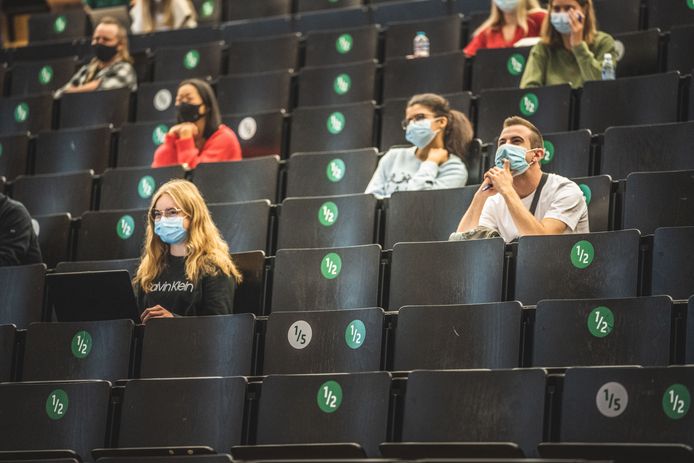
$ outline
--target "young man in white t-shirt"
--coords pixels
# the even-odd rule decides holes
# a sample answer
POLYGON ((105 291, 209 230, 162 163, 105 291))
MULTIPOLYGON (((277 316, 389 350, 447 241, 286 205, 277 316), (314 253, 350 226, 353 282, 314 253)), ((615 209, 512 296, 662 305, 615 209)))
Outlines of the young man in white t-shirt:
POLYGON ((573 181, 555 174, 542 174, 540 162, 545 153, 542 136, 536 127, 526 120, 516 116, 505 119, 498 143, 494 166, 485 173, 484 181, 476 193, 471 204, 461 220, 456 233, 451 235, 452 240, 459 239, 466 232, 482 227, 497 230, 506 243, 526 235, 551 235, 569 233, 588 233, 589 229, 587 206, 581 190, 573 181), (539 198, 535 198, 538 188, 540 192, 539 198))

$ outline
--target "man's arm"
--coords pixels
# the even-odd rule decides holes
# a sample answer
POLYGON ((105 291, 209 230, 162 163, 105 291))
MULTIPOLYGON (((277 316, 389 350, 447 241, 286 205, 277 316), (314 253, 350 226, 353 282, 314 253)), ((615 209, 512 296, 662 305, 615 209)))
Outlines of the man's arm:
POLYGON ((80 86, 68 86, 64 88, 64 93, 78 93, 89 92, 97 90, 101 83, 101 79, 95 80, 80 86))

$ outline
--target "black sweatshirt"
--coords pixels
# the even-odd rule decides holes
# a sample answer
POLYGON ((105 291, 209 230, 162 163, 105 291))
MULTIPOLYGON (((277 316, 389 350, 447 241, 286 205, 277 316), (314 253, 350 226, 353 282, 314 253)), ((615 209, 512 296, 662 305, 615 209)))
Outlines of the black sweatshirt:
POLYGON ((168 255, 165 270, 151 283, 150 291, 146 293, 138 286, 138 304, 140 311, 159 305, 176 315, 185 316, 213 315, 232 314, 235 283, 233 277, 228 277, 221 272, 215 276, 208 275, 202 276, 197 285, 188 280, 185 271, 185 257, 179 257, 168 255))
POLYGON ((29 213, 21 203, 15 201, 0 193, 0 266, 25 265, 43 262, 37 237, 34 231, 29 213))

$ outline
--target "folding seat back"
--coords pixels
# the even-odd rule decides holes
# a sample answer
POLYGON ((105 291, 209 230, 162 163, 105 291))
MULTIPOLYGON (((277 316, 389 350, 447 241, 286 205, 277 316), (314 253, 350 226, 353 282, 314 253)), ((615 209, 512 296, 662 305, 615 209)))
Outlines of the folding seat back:
POLYGON ((249 158, 267 156, 277 156, 284 153, 287 136, 285 126, 288 117, 284 109, 268 111, 256 113, 243 113, 223 116, 223 122, 235 132, 241 147, 244 158, 249 158))
POLYGON ((172 121, 164 122, 142 122, 126 124, 122 127, 118 139, 118 146, 117 167, 135 167, 150 166, 153 160, 155 151, 164 141, 167 131, 176 123, 172 121))
POLYGON ((44 262, 48 268, 55 268, 58 262, 64 261, 69 258, 69 251, 71 236, 71 230, 72 222, 70 214, 66 213, 56 214, 32 217, 34 229, 37 235, 42 256, 44 262))
POLYGON ((211 42, 207 43, 172 47, 167 46, 159 48, 155 51, 153 77, 154 81, 171 80, 181 80, 191 78, 210 78, 215 79, 220 75, 222 62, 223 42, 211 42))
POLYGON ((21 96, 8 97, 0 99, 0 134, 2 135, 22 133, 26 132, 37 133, 51 128, 53 113, 53 99, 51 95, 21 96))
POLYGON ((367 456, 374 457, 378 455, 378 444, 385 440, 391 380, 390 374, 386 372, 321 375, 271 375, 264 379, 258 413, 257 444, 262 445, 270 444, 355 443, 361 446, 367 456), (301 416, 304 426, 293 426, 292 417, 301 416))
POLYGON ((694 196, 694 170, 688 171, 650 172, 640 172, 629 174, 627 178, 623 209, 624 213, 623 222, 623 228, 637 228, 644 234, 651 234, 660 227, 694 226, 694 211, 690 206, 688 198, 694 196))
POLYGON ((83 214, 77 237, 76 261, 94 260, 127 259, 139 257, 144 240, 148 210, 126 210, 91 212, 83 214))
POLYGON ((304 151, 341 150, 369 147, 373 146, 375 113, 375 106, 373 102, 364 102, 340 106, 326 106, 296 109, 292 115, 292 127, 290 137, 290 152, 304 151))
POLYGON ((16 135, 0 136, 0 175, 12 180, 16 177, 27 173, 28 161, 29 137, 25 134, 18 134, 16 135))
POLYGON ((497 88, 518 88, 527 62, 530 51, 530 47, 521 47, 517 48, 480 49, 476 54, 473 61, 471 89, 474 94, 478 94, 483 90, 487 90, 497 88))
POLYGON ((585 234, 569 234, 549 236, 524 236, 519 239, 515 274, 515 299, 529 305, 535 304, 542 299, 633 297, 637 295, 640 233, 636 230, 613 231, 585 234))
POLYGON ((212 204, 208 206, 214 222, 232 252, 262 251, 266 251, 269 230, 271 205, 269 200, 259 200, 235 203, 224 203, 212 204))
POLYGON ((447 2, 439 0, 412 0, 414 1, 378 2, 372 6, 373 12, 373 22, 379 24, 386 25, 392 22, 422 20, 444 16, 448 14, 448 7, 447 2))
POLYGON ((128 378, 131 374, 131 352, 133 345, 134 323, 130 320, 110 320, 95 322, 32 323, 28 326, 22 374, 22 381, 49 381, 91 379, 100 379, 112 382, 128 378))
POLYGON ((473 13, 482 12, 489 16, 490 5, 488 1, 482 0, 453 0, 451 7, 454 12, 458 13, 462 13, 467 16, 473 13))
POLYGON ((263 313, 265 297, 265 276, 266 272, 265 253, 262 251, 249 251, 247 252, 238 252, 232 254, 232 260, 243 276, 243 283, 237 287, 234 297, 234 313, 254 313, 261 316, 263 313))
POLYGON ((694 25, 688 25, 673 27, 670 32, 670 37, 667 48, 667 70, 678 70, 683 74, 689 73, 694 67, 694 58, 691 53, 689 46, 694 39, 694 25))
POLYGON ((694 122, 679 123, 622 127, 613 127, 606 130, 601 156, 600 173, 610 175, 616 179, 625 179, 631 172, 694 169, 694 160, 687 147, 694 143, 694 122))
POLYGON ((617 3, 610 0, 594 0, 594 6, 598 23, 599 30, 612 34, 635 31, 640 29, 641 0, 627 0, 617 3))
POLYGON ((324 66, 366 61, 378 59, 378 39, 379 31, 377 26, 371 25, 359 28, 309 32, 306 36, 305 66, 324 66))
POLYGON ((139 263, 140 258, 134 258, 130 259, 120 259, 106 260, 60 262, 55 269, 56 273, 78 272, 93 271, 116 270, 127 270, 131 276, 135 276, 139 263))
POLYGON ((378 306, 378 297, 380 254, 380 245, 369 245, 335 248, 321 248, 289 250, 278 250, 275 257, 271 303, 272 311, 303 310, 327 310, 372 307, 378 306))
POLYGON ((287 70, 260 73, 226 76, 219 79, 216 86, 218 103, 222 114, 231 114, 260 112, 279 109, 289 110, 290 106, 291 72, 287 70))
POLYGON ((88 39, 69 39, 63 40, 30 44, 24 47, 20 47, 13 50, 12 57, 14 62, 36 61, 75 56, 82 58, 86 57, 91 51, 91 41, 88 39))
MULTIPOLYGON (((281 15, 272 17, 262 18, 251 20, 241 20, 223 24, 221 31, 225 42, 229 43, 237 40, 269 37, 293 33, 293 18, 289 15, 281 15)), ((227 3, 235 0, 223 0, 227 3)))
POLYGON ((63 174, 53 174, 29 176, 21 176, 17 178, 13 186, 13 198, 23 203, 32 216, 54 214, 68 212, 74 217, 78 217, 91 208, 92 198, 93 170, 63 174), (44 193, 52 192, 48 195, 44 193))
POLYGON ((48 174, 90 170, 101 173, 108 167, 111 153, 111 127, 107 125, 85 128, 67 129, 43 132, 39 133, 36 142, 34 161, 34 173, 39 174, 48 174))
POLYGON ((376 78, 377 61, 372 60, 363 62, 320 67, 304 68, 299 72, 298 91, 298 106, 306 106, 338 105, 375 100, 377 87, 376 78))
POLYGON ((183 178, 185 172, 178 166, 157 168, 140 167, 109 169, 105 171, 101 178, 99 210, 136 209, 148 209, 154 194, 161 185, 170 180, 183 178))
POLYGON ((222 9, 222 0, 192 0, 196 10, 197 16, 197 22, 199 26, 217 25, 223 20, 222 9))
POLYGON ((384 311, 379 308, 366 308, 335 311, 297 312, 279 312, 270 314, 266 330, 264 355, 263 374, 351 373, 358 372, 377 371, 381 369, 381 347, 384 323, 384 311))
POLYGON ((532 122, 543 133, 560 132, 570 130, 571 93, 571 88, 568 84, 526 89, 508 89, 482 90, 478 102, 478 112, 476 136, 486 142, 493 142, 502 130, 503 122, 510 115, 517 114, 532 122))
POLYGON ((361 0, 334 0, 327 3, 323 0, 298 0, 296 9, 297 13, 320 10, 339 8, 344 8, 356 6, 360 6, 362 4, 361 0))
POLYGON ((176 116, 175 99, 180 81, 163 81, 150 83, 146 82, 138 85, 137 100, 135 118, 136 122, 153 121, 158 121, 167 122, 176 120, 176 116))
POLYGON ((47 266, 43 264, 30 264, 32 265, 3 267, 0 268, 0 283, 4 289, 0 294, 0 324, 12 324, 21 329, 25 329, 31 322, 41 321, 43 309, 44 281, 47 266))
POLYGON ((694 226, 686 227, 666 227, 656 229, 653 248, 653 260, 651 276, 651 294, 669 294, 675 299, 686 299, 694 294, 694 283, 691 276, 694 271, 694 263, 691 262, 694 255, 694 226))
POLYGON ((303 34, 306 34, 312 31, 327 30, 334 30, 348 28, 364 27, 371 24, 370 12, 366 7, 358 6, 359 7, 344 8, 336 10, 320 11, 316 11, 298 14, 294 18, 294 30, 303 34))
POLYGON ((230 21, 243 19, 260 18, 291 14, 291 0, 270 0, 262 2, 240 2, 233 0, 225 0, 225 21, 230 21))
POLYGON ((396 243, 403 242, 428 241, 445 241, 457 228, 458 223, 470 204, 478 187, 474 186, 460 188, 439 190, 395 192, 386 202, 385 213, 385 249, 392 249, 396 243), (411 217, 419 217, 414 222, 411 217))
POLYGON ((680 77, 678 72, 667 73, 645 76, 624 78, 611 81, 585 81, 581 97, 580 105, 579 128, 586 128, 595 133, 604 133, 608 127, 630 125, 676 122, 678 118, 679 86, 680 77))
POLYGON ((666 296, 654 296, 641 298, 542 300, 538 302, 535 314, 533 344, 533 365, 539 367, 554 367, 612 365, 666 366, 670 363, 672 299, 666 296), (642 322, 649 319, 649 323, 642 322))
POLYGON ((12 372, 14 356, 14 351, 16 339, 16 329, 14 325, 8 324, 0 324, 0 382, 8 382, 12 380, 12 372))
POLYGON ((655 74, 659 72, 660 29, 651 29, 646 31, 637 31, 618 34, 614 36, 615 41, 615 45, 618 51, 616 72, 618 77, 627 77, 651 74, 655 74))
POLYGON ((374 172, 378 161, 376 148, 366 148, 364 149, 328 152, 298 153, 292 154, 288 161, 286 192, 286 197, 307 196, 324 196, 360 193, 364 191, 374 172))
POLYGON ((504 256, 504 241, 500 238, 474 241, 399 243, 394 246, 391 264, 388 306, 392 311, 407 305, 474 304, 502 301, 504 256), (442 267, 447 269, 446 273, 439 272, 442 267))
POLYGON ((197 185, 206 201, 210 203, 249 201, 260 199, 268 199, 273 203, 277 195, 277 179, 279 168, 279 163, 277 157, 269 157, 233 162, 205 163, 198 165, 193 174, 193 182, 197 185))
POLYGON ((370 244, 376 242, 376 210, 377 200, 373 195, 367 194, 293 198, 288 198, 283 201, 279 211, 277 249, 352 246, 370 244))
POLYGON ((591 131, 583 129, 574 131, 543 134, 545 152, 545 156, 541 161, 542 171, 550 173, 554 173, 568 177, 581 177, 589 175, 590 171, 591 143, 591 131))
POLYGON ((0 441, 0 452, 52 450, 73 451, 85 461, 92 461, 90 453, 91 449, 105 446, 106 442, 110 394, 110 384, 105 381, 77 381, 69 382, 7 383, 0 385, 0 427, 2 434, 0 441))
POLYGON ((30 15, 28 24, 29 30, 29 42, 54 41, 83 37, 87 35, 87 17, 85 13, 82 9, 77 8, 75 9, 70 9, 56 13, 35 13, 30 15))
POLYGON ((227 75, 245 74, 297 69, 298 65, 299 33, 252 39, 231 39, 227 37, 229 60, 227 75))
POLYGON ((579 186, 582 192, 588 208, 589 227, 591 231, 595 232, 606 231, 610 230, 611 224, 612 214, 614 207, 612 200, 612 187, 613 183, 611 177, 607 175, 601 175, 590 177, 579 177, 571 179, 579 186))
POLYGON ((677 0, 665 0, 661 1, 655 0, 646 0, 646 6, 648 13, 648 27, 659 27, 663 29, 668 29, 672 26, 690 24, 694 24, 694 9, 689 1, 684 2, 677 0))
POLYGON ((430 41, 430 53, 435 54, 456 51, 460 49, 461 43, 461 15, 451 15, 432 19, 419 19, 401 22, 392 22, 388 24, 385 37, 385 59, 390 59, 396 57, 401 57, 413 54, 413 39, 420 32, 424 32, 430 41))
POLYGON ((130 108, 130 91, 127 87, 110 90, 101 90, 92 92, 68 93, 63 94, 60 99, 60 109, 61 107, 58 127, 63 128, 81 127, 110 124, 116 127, 120 127, 128 120, 130 108))
POLYGON ((63 86, 73 75, 76 69, 77 62, 75 56, 71 57, 16 63, 12 66, 12 75, 9 93, 11 95, 25 95, 45 93, 49 93, 63 86))
POLYGON ((144 378, 215 376, 246 376, 252 374, 252 358, 255 334, 255 316, 251 314, 228 315, 195 317, 180 317, 169 319, 157 319, 147 323, 144 334, 140 375, 144 378))
POLYGON ((152 447, 206 446, 223 453, 241 442, 242 428, 247 381, 242 377, 225 378, 142 379, 128 381, 124 391, 117 446, 125 448, 152 447))
POLYGON ((461 51, 443 53, 432 55, 427 58, 409 59, 404 57, 390 59, 384 64, 383 83, 383 99, 401 98, 410 97, 415 94, 432 92, 442 94, 459 92, 463 90, 463 85, 465 58, 461 51), (439 70, 435 75, 431 75, 431 69, 439 70))
POLYGON ((519 366, 521 351, 521 322, 522 306, 516 301, 485 304, 431 306, 427 305, 401 307, 398 313, 393 362, 393 371, 409 371, 421 369, 468 369, 487 368, 494 369, 515 368, 519 366))

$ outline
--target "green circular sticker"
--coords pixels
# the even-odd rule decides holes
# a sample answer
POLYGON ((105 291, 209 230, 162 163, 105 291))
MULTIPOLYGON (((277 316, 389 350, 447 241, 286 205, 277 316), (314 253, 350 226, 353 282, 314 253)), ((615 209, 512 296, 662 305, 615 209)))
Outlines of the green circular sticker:
POLYGON ((341 385, 335 381, 331 380, 322 384, 319 389, 317 395, 317 402, 319 409, 326 413, 333 413, 340 407, 343 395, 341 385))
POLYGON ((689 8, 693 10, 694 10, 694 0, 686 0, 686 3, 689 8))
POLYGON ((350 90, 351 86, 351 79, 349 75, 345 73, 342 73, 335 78, 333 87, 336 94, 340 95, 344 95, 350 90))
POLYGON ((54 72, 53 68, 49 65, 44 65, 40 70, 38 74, 38 79, 40 84, 45 85, 49 84, 53 78, 54 72))
POLYGON ((129 215, 123 215, 117 222, 116 230, 118 237, 124 240, 129 239, 133 235, 135 228, 135 223, 133 217, 129 215))
POLYGON ((15 108, 14 115, 15 121, 20 123, 24 122, 28 119, 29 115, 29 107, 27 103, 21 101, 15 108))
POLYGON ((169 128, 163 124, 159 124, 154 130, 152 134, 152 140, 155 146, 157 146, 163 143, 168 132, 169 128))
POLYGON ((350 52, 353 46, 353 38, 350 34, 347 33, 340 35, 336 41, 336 48, 339 54, 344 54, 350 52))
POLYGON ((59 15, 55 20, 53 26, 54 31, 57 33, 62 33, 65 31, 67 24, 67 20, 66 16, 62 15, 59 15))
POLYGON ((58 420, 64 417, 68 409, 69 401, 67 393, 61 389, 56 389, 50 393, 46 401, 45 408, 48 417, 53 420, 58 420))
POLYGON ((198 66, 200 59, 200 53, 196 50, 191 50, 186 53, 184 57, 183 64, 185 68, 190 70, 195 68, 198 66))
POLYGON ((341 258, 338 254, 334 253, 330 253, 325 255, 321 262, 321 272, 324 278, 328 279, 332 279, 336 278, 339 274, 341 270, 342 263, 341 258))
POLYGON ((530 116, 534 115, 537 111, 539 107, 539 101, 537 96, 533 93, 527 93, 521 98, 520 105, 520 110, 522 114, 526 116, 530 116))
POLYGON ((318 219, 321 225, 328 227, 333 225, 336 223, 339 213, 338 207, 333 201, 328 201, 322 204, 318 212, 318 219))
POLYGON ((581 240, 573 245, 570 256, 572 264, 577 268, 584 269, 591 265, 594 258, 595 252, 593 247, 590 242, 585 240, 581 240))
POLYGON ((507 70, 512 76, 516 76, 521 75, 524 69, 526 60, 522 54, 516 53, 509 58, 507 62, 507 70))
POLYGON ((328 118, 326 124, 329 132, 334 135, 339 134, 344 129, 345 123, 345 119, 344 115, 340 112, 333 112, 328 118))
POLYGON ((155 181, 152 176, 147 175, 142 177, 138 183, 138 194, 142 199, 146 199, 150 198, 153 194, 155 190, 156 185, 155 181))
POLYGON ((665 392, 662 399, 662 405, 664 413, 670 418, 676 420, 684 417, 688 412, 691 402, 691 397, 688 389, 685 385, 679 384, 672 384, 665 392))
POLYGON ((206 18, 211 16, 214 14, 215 8, 214 3, 212 0, 208 0, 203 3, 201 7, 201 16, 206 18))
POLYGON ((587 320, 588 331, 594 336, 600 338, 606 337, 613 331, 614 325, 614 316, 612 311, 608 307, 602 306, 597 306, 590 313, 587 320))
POLYGON ((553 161, 555 154, 555 148, 554 144, 550 141, 548 140, 544 140, 543 143, 545 151, 545 153, 543 159, 541 160, 541 164, 544 165, 548 164, 553 161))
POLYGON ((361 347, 365 340, 366 334, 366 329, 365 325, 362 321, 357 319, 350 322, 345 331, 345 340, 347 345, 352 349, 357 349, 361 347))
POLYGON ((71 342, 71 350, 73 354, 76 358, 82 359, 87 357, 91 351, 93 343, 90 333, 84 330, 81 330, 74 335, 71 342))
POLYGON ((590 188, 590 187, 585 184, 580 184, 578 185, 582 192, 587 205, 589 205, 591 201, 592 196, 592 192, 590 188))
POLYGON ((326 172, 328 180, 332 182, 338 182, 343 179, 345 174, 346 166, 343 160, 337 158, 330 161, 327 167, 326 172))

